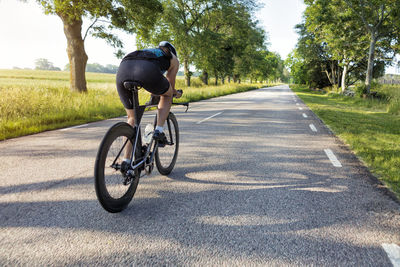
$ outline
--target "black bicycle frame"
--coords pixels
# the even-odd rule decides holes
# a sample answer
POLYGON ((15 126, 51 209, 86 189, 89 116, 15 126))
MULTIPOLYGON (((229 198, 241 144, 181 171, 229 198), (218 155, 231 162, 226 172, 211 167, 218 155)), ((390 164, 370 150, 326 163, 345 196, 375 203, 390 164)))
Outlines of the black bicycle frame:
MULTIPOLYGON (((135 125, 134 125, 136 132, 136 136, 135 141, 131 155, 131 159, 134 159, 135 153, 138 143, 139 138, 141 138, 140 123, 146 107, 146 105, 139 106, 138 92, 139 89, 136 85, 132 91, 133 95, 132 99, 133 103, 134 117, 135 125)), ((138 163, 135 161, 131 161, 131 166, 133 170, 134 170, 140 166, 145 162, 147 155, 138 163)), ((148 147, 150 148, 153 141, 153 139, 148 147)), ((147 153, 150 150, 146 151, 146 155, 147 153)))
MULTIPOLYGON (((139 105, 138 92, 139 89, 138 86, 134 86, 132 90, 133 95, 132 100, 134 115, 134 119, 135 123, 134 127, 136 131, 136 136, 134 145, 131 154, 131 159, 134 159, 136 149, 138 145, 138 141, 141 136, 140 123, 143 116, 145 109, 149 106, 145 105, 139 105)), ((134 170, 139 167, 143 164, 145 164, 146 159, 150 153, 151 147, 154 141, 153 138, 148 146, 147 150, 140 162, 134 161, 131 160, 131 168, 134 170)), ((173 138, 171 128, 170 121, 167 117, 167 123, 169 131, 170 141, 169 145, 174 145, 173 138)), ((129 139, 127 139, 121 149, 117 156, 112 165, 115 165, 115 163, 125 147, 129 139)), ((153 161, 154 154, 158 147, 158 142, 156 142, 149 162, 153 161)), ((189 103, 174 103, 172 104, 186 106, 186 113, 189 107, 189 103)), ((157 114, 154 122, 156 123, 157 119, 157 114)))

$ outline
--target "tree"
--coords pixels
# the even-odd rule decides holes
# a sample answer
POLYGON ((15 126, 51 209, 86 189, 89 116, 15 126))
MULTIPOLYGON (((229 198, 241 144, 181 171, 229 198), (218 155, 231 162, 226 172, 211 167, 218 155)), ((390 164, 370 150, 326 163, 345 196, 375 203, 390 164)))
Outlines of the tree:
POLYGON ((151 44, 156 45, 161 40, 167 40, 174 44, 177 50, 179 58, 184 67, 184 72, 186 85, 190 87, 190 78, 192 74, 189 68, 192 61, 192 56, 194 48, 194 43, 196 39, 196 33, 195 29, 199 24, 201 19, 208 14, 208 12, 218 5, 218 1, 214 0, 162 0, 164 12, 157 22, 156 26, 147 36, 139 35, 139 47, 151 44))
MULTIPOLYGON (((396 52, 396 46, 399 42, 400 35, 395 33, 398 29, 399 19, 393 19, 399 16, 400 9, 400 2, 392 0, 388 1, 374 0, 305 0, 307 7, 304 15, 305 21, 306 31, 313 35, 314 43, 322 48, 325 52, 322 56, 330 59, 331 65, 330 71, 325 67, 325 71, 332 85, 341 85, 343 91, 348 83, 353 83, 359 79, 364 79, 367 85, 367 90, 369 93, 371 80, 381 74, 385 64, 389 64, 396 52), (364 71, 361 66, 365 66, 364 71)), ((307 57, 305 51, 299 54, 307 57)))
MULTIPOLYGON (((286 61, 289 63, 288 67, 292 70, 293 67, 298 71, 297 75, 299 80, 311 87, 323 88, 332 84, 329 73, 333 76, 335 69, 338 69, 337 62, 332 61, 331 57, 327 52, 324 43, 319 42, 314 33, 307 30, 306 24, 296 24, 296 29, 300 37, 299 37, 295 52, 292 56, 294 57, 293 60, 286 61), (291 62, 292 63, 296 64, 292 67, 291 62), (322 74, 326 73, 326 75, 322 74)), ((338 73, 336 77, 340 76, 338 73)))
POLYGON ((212 72, 215 76, 222 75, 226 75, 229 71, 229 67, 233 66, 233 62, 229 54, 233 52, 229 43, 229 36, 228 25, 233 25, 238 20, 232 20, 236 17, 239 17, 239 10, 247 11, 254 8, 254 0, 162 0, 164 11, 154 30, 146 37, 140 36, 139 43, 139 47, 151 44, 156 45, 161 40, 167 40, 171 42, 176 46, 181 63, 183 63, 186 85, 190 86, 190 80, 192 73, 189 66, 194 63, 199 69, 203 70, 204 77, 208 77, 208 72, 212 72))
MULTIPOLYGON (((198 29, 198 36, 196 46, 196 52, 194 55, 194 63, 197 69, 202 69, 205 74, 211 73, 215 76, 220 77, 223 82, 226 76, 233 77, 234 81, 238 80, 240 74, 246 74, 242 71, 238 72, 237 65, 242 63, 240 58, 245 56, 244 50, 253 53, 257 50, 264 48, 265 36, 263 30, 258 27, 257 22, 253 20, 252 12, 255 4, 251 2, 246 2, 232 4, 226 1, 217 9, 212 10, 206 18, 202 20, 202 24, 200 29, 198 29)), ((253 62, 249 59, 249 64, 253 62)), ((249 66, 247 63, 247 72, 249 66)))
POLYGON ((321 44, 326 51, 327 56, 331 58, 331 65, 330 72, 326 69, 324 70, 333 86, 341 84, 343 92, 346 87, 347 74, 349 73, 349 68, 352 62, 357 62, 364 59, 368 41, 360 23, 353 19, 353 15, 341 0, 306 0, 305 2, 308 6, 305 12, 305 24, 308 31, 313 33, 317 42, 321 44), (341 73, 341 80, 338 74, 341 73))
POLYGON ((60 71, 61 69, 57 67, 54 66, 53 63, 44 58, 40 58, 35 60, 35 69, 38 70, 53 70, 60 71))
POLYGON ((367 92, 368 94, 370 91, 373 74, 375 55, 377 48, 377 42, 382 40, 381 44, 383 48, 390 49, 399 44, 399 37, 396 33, 398 30, 397 26, 400 19, 400 4, 398 0, 343 0, 351 10, 354 18, 361 22, 370 39, 368 55, 368 59, 367 72, 365 81, 367 92), (393 44, 394 42, 398 44, 393 44))
MULTIPOLYGON (((95 37, 104 39, 111 45, 117 48, 121 49, 124 46, 117 36, 111 32, 115 29, 121 29, 127 32, 138 32, 145 36, 153 25, 155 20, 162 10, 161 4, 156 0, 90 0, 86 1, 70 0, 35 0, 43 6, 45 14, 55 14, 59 16, 63 22, 65 35, 67 39, 67 50, 70 66, 70 87, 72 91, 87 92, 85 70, 88 58, 84 48, 84 41, 89 34, 95 37), (82 21, 84 17, 89 17, 93 22, 85 32, 84 36, 82 36, 82 21)), ((123 53, 120 50, 116 53, 120 56, 123 53)))

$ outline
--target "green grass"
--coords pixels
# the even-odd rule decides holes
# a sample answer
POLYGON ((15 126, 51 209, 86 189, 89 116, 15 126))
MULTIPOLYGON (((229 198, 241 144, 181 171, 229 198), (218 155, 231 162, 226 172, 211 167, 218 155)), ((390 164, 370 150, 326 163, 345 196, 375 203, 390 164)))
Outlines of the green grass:
POLYGON ((364 99, 356 97, 347 97, 342 95, 311 91, 304 86, 294 85, 290 86, 298 95, 333 131, 336 135, 349 145, 352 150, 365 162, 372 172, 376 175, 390 188, 400 197, 400 117, 397 109, 391 105, 396 101, 400 88, 396 87, 381 87, 378 92, 385 92, 390 97, 379 100, 375 99, 364 99))
MULTIPOLYGON (((0 140, 26 135, 59 128, 125 115, 125 111, 119 99, 115 85, 115 74, 86 73, 88 90, 87 94, 74 93, 69 90, 69 72, 26 70, 0 70, 0 140)), ((196 101, 213 97, 259 88, 262 84, 228 84, 217 86, 203 86, 198 78, 192 78, 192 87, 185 87, 183 77, 178 77, 176 87, 184 90, 184 95, 180 101, 196 101)), ((143 105, 151 96, 144 89, 139 92, 139 100, 143 105)))

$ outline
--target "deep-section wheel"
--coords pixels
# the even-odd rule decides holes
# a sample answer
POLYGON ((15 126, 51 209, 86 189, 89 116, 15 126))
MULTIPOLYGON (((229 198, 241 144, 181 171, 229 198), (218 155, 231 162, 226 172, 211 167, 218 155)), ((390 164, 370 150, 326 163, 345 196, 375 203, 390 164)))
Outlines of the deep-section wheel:
MULTIPOLYGON (((129 164, 123 163, 124 153, 126 149, 133 150, 128 147, 134 148, 136 136, 136 129, 124 122, 116 124, 110 128, 104 137, 100 145, 96 159, 95 166, 95 186, 97 197, 104 209, 110 212, 119 212, 126 208, 134 196, 139 181, 140 173, 140 168, 134 171, 129 171, 129 164)), ((139 134, 138 143, 136 144, 135 161, 139 160, 141 156, 141 138, 139 134)))
POLYGON ((155 156, 156 165, 159 172, 163 175, 168 175, 173 169, 177 159, 179 146, 179 130, 177 121, 175 116, 173 113, 169 113, 169 115, 164 125, 164 132, 167 139, 167 144, 163 147, 158 147, 155 156))

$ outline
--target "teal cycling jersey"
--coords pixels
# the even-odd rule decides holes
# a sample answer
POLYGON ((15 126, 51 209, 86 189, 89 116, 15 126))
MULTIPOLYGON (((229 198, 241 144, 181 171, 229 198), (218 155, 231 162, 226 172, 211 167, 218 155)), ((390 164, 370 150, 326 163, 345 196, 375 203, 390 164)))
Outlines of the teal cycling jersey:
POLYGON ((144 49, 135 51, 125 56, 123 60, 131 60, 140 59, 149 60, 156 63, 160 68, 161 72, 164 73, 169 69, 170 65, 170 59, 172 58, 165 54, 163 50, 159 48, 147 48, 149 49, 144 49))

